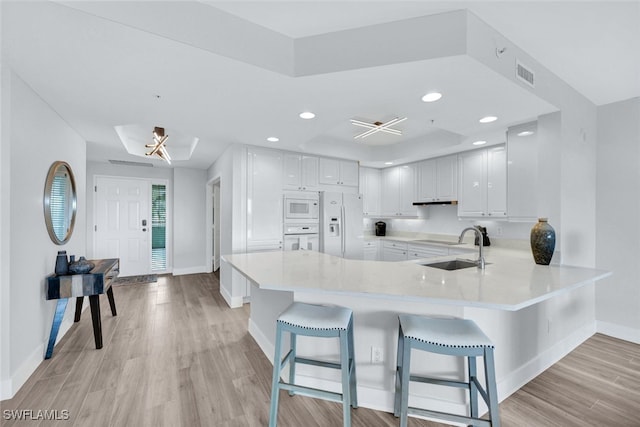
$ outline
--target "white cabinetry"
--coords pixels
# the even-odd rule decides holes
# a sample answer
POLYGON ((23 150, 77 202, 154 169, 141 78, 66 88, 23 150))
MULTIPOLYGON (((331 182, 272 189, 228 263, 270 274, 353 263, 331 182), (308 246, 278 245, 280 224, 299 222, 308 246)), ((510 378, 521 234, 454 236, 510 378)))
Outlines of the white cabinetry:
POLYGON ((250 147, 247 151, 247 251, 266 250, 276 250, 281 249, 283 232, 282 226, 283 212, 283 193, 282 178, 283 160, 282 153, 278 151, 256 147, 250 147))
POLYGON ((383 242, 382 261, 387 261, 394 262, 407 260, 407 250, 408 244, 405 242, 403 242, 384 240, 383 242))
POLYGON ((311 191, 318 190, 318 172, 319 158, 295 153, 285 153, 283 156, 283 185, 286 190, 307 190, 311 191))
POLYGON ((353 161, 343 160, 324 158, 320 158, 319 163, 319 184, 352 186, 357 187, 359 179, 359 170, 358 163, 353 161))
POLYGON ((418 197, 417 201, 424 202, 451 201, 457 200, 458 177, 457 168, 458 164, 457 155, 453 155, 439 158, 426 160, 418 163, 417 183, 418 197))
POLYGON ((538 143, 537 122, 510 127, 507 132, 507 150, 508 208, 507 212, 510 220, 523 221, 535 221, 538 216, 538 143))
POLYGON ((416 259, 429 258, 441 256, 445 256, 449 254, 447 247, 441 247, 433 245, 408 244, 408 259, 416 259))
POLYGON ((360 191, 363 196, 363 212, 365 216, 379 216, 380 212, 380 192, 381 174, 380 169, 360 167, 360 191))
POLYGON ((364 253, 363 260, 371 260, 375 261, 379 260, 379 240, 365 240, 364 243, 364 253))
POLYGON ((505 147, 503 146, 487 150, 487 214, 492 217, 505 218, 507 215, 507 155, 505 147))
POLYGON ((382 180, 381 215, 388 216, 417 217, 417 207, 412 205, 416 199, 416 193, 415 164, 410 164, 384 169, 382 172, 382 180))
POLYGON ((459 154, 458 211, 458 217, 481 217, 506 218, 506 187, 506 151, 503 145, 495 147, 459 154))

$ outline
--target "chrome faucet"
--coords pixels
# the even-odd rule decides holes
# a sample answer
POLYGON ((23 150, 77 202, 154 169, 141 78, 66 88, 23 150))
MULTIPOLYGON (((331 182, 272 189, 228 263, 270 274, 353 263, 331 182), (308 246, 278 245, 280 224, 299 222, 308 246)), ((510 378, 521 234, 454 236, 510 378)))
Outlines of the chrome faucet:
POLYGON ((476 227, 468 227, 463 229, 459 237, 458 243, 462 243, 465 233, 470 230, 474 231, 478 239, 479 245, 479 257, 477 261, 477 267, 481 269, 485 269, 485 261, 483 255, 483 236, 481 231, 476 227))

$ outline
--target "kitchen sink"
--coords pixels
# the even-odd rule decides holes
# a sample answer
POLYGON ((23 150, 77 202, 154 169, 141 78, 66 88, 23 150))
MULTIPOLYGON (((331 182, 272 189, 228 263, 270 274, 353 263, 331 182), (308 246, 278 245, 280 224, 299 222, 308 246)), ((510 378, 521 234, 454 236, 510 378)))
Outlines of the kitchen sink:
POLYGON ((463 243, 461 243, 449 241, 435 240, 429 239, 425 239, 423 240, 415 240, 412 242, 423 243, 431 243, 449 245, 459 245, 463 243))
POLYGON ((452 270, 456 270, 473 267, 477 267, 478 265, 476 261, 473 261, 458 259, 454 260, 444 261, 429 263, 421 263, 420 265, 452 271, 452 270))

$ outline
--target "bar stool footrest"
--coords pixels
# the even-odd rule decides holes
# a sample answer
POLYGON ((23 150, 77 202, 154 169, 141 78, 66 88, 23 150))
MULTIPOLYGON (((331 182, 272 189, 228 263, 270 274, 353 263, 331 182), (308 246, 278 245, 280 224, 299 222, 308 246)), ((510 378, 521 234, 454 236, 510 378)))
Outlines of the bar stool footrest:
POLYGON ((470 383, 464 381, 454 380, 440 379, 442 378, 427 377, 415 375, 410 375, 410 381, 424 383, 446 386, 452 387, 463 388, 467 389, 469 387, 470 383))
POLYGON ((422 409, 423 408, 408 407, 407 413, 409 414, 422 416, 425 417, 432 417, 453 422, 467 424, 471 422, 474 426, 485 426, 489 427, 492 425, 491 421, 483 419, 472 417, 459 415, 432 410, 422 409))
POLYGON ((299 363, 323 367, 337 369, 341 369, 341 367, 340 363, 331 362, 312 359, 299 357, 296 357, 294 362, 299 363))
POLYGON ((287 390, 296 393, 294 394, 302 395, 310 397, 316 397, 335 402, 342 403, 343 399, 342 394, 319 389, 292 384, 284 383, 280 382, 279 388, 283 390, 287 390))

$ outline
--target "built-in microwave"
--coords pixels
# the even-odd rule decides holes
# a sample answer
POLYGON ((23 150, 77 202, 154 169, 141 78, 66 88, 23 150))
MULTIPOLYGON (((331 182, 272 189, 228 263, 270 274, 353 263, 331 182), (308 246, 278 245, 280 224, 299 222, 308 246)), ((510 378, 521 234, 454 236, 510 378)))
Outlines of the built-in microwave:
POLYGON ((303 220, 307 222, 314 222, 318 221, 319 215, 319 197, 318 193, 312 192, 305 193, 301 192, 286 192, 284 196, 284 223, 289 222, 303 220))

